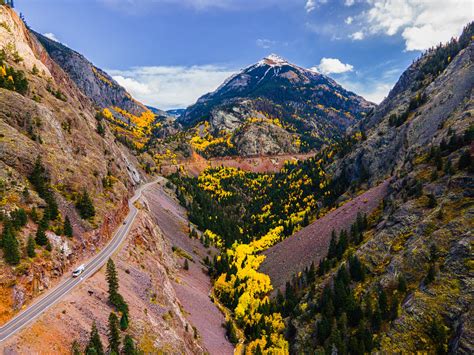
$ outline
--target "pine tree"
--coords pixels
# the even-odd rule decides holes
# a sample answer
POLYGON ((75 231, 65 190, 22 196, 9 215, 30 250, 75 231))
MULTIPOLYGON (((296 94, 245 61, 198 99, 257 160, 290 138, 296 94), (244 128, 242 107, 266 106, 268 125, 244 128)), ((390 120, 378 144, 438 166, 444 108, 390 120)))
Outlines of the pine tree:
POLYGON ((120 319, 120 328, 122 331, 126 331, 124 330, 128 329, 128 314, 126 313, 122 313, 122 315, 120 319))
POLYGON ((92 325, 90 336, 90 339, 86 349, 86 353, 89 354, 89 351, 95 351, 94 353, 98 355, 105 355, 100 337, 98 331, 95 321, 94 321, 92 325))
POLYGON ((183 268, 185 269, 183 270, 189 270, 189 264, 188 259, 185 258, 184 264, 183 268))
POLYGON ((64 235, 70 238, 73 236, 73 230, 69 217, 66 215, 63 228, 64 235))
POLYGON ((31 235, 28 237, 27 246, 27 253, 28 257, 32 258, 36 256, 36 252, 35 250, 36 244, 34 239, 31 235))
POLYGON ((364 266, 360 261, 356 255, 354 255, 350 257, 349 262, 349 267, 350 273, 352 280, 357 281, 364 281, 365 277, 365 270, 364 266))
POLYGON ((88 219, 95 216, 95 209, 88 193, 85 189, 79 197, 76 203, 76 206, 79 212, 80 216, 84 219, 88 219))
POLYGON ((441 321, 437 319, 433 319, 433 320, 430 325, 429 332, 429 334, 435 346, 436 352, 438 354, 446 354, 447 352, 447 348, 446 344, 447 340, 446 330, 444 325, 441 321))
POLYGON ((36 234, 35 240, 37 245, 44 246, 48 244, 48 239, 45 233, 45 228, 40 224, 38 227, 36 234))
POLYGON ((20 257, 19 244, 14 232, 9 222, 4 225, 4 229, 2 233, 2 244, 4 252, 4 257, 6 262, 11 265, 17 265, 20 261, 20 257))
POLYGON ((467 150, 465 150, 460 157, 458 163, 458 168, 459 170, 463 170, 469 168, 471 168, 472 164, 472 158, 469 149, 467 150))
POLYGON ((109 301, 116 306, 116 302, 118 293, 119 284, 118 283, 118 278, 116 270, 115 265, 112 259, 109 259, 107 263, 106 270, 106 276, 108 284, 109 297, 109 301))
POLYGON ((387 296, 385 290, 382 288, 379 293, 378 301, 380 313, 383 320, 387 320, 389 317, 389 313, 387 296))
POLYGON ((328 258, 331 259, 335 257, 337 253, 337 242, 336 233, 333 229, 331 236, 330 245, 329 244, 328 254, 328 258))
POLYGON ((74 355, 80 355, 82 354, 81 349, 79 344, 76 340, 72 343, 71 348, 71 354, 74 355))
POLYGON ((124 345, 122 349, 122 353, 125 355, 133 355, 137 354, 137 351, 136 351, 134 342, 131 336, 127 334, 124 339, 124 345))
POLYGON ((119 321, 117 315, 113 312, 111 312, 109 316, 108 323, 109 333, 108 331, 109 349, 110 353, 114 353, 118 355, 120 350, 120 340, 119 321))
POLYGON ((402 275, 401 274, 398 278, 398 284, 397 288, 399 292, 404 293, 407 291, 407 285, 405 277, 402 275))

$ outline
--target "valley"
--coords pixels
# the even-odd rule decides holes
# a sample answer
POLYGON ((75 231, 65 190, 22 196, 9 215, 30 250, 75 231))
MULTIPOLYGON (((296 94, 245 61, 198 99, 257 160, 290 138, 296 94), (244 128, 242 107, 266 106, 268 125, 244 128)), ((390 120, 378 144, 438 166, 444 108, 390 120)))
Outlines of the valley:
POLYGON ((273 53, 235 72, 209 92, 194 88, 195 102, 186 108, 158 109, 132 96, 132 91, 147 98, 174 96, 138 81, 158 75, 164 88, 184 71, 187 76, 179 90, 189 90, 196 76, 202 78, 202 71, 226 72, 226 68, 215 65, 133 67, 129 70, 104 70, 51 34, 33 30, 10 2, 0 1, 0 325, 0 353, 9 354, 239 354, 352 354, 391 353, 473 354, 473 273, 474 187, 474 22, 470 22, 450 40, 425 50, 413 59, 379 105, 341 86, 329 73, 352 88, 345 75, 361 76, 365 74, 333 58, 322 58, 320 65, 304 68, 273 53), (85 270, 75 279, 70 274, 82 263, 85 270), (338 64, 333 72, 322 64, 338 64))

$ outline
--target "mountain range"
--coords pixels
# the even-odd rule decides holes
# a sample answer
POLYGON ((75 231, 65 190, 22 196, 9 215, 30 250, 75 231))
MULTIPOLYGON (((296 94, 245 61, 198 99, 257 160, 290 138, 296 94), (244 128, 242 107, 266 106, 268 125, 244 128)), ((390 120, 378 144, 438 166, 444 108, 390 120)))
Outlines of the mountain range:
POLYGON ((117 353, 253 354, 368 353, 474 353, 472 258, 474 145, 473 94, 474 23, 468 24, 459 37, 429 50, 406 69, 383 102, 377 106, 313 69, 304 69, 273 54, 229 77, 221 86, 184 110, 164 111, 138 102, 110 76, 79 53, 30 29, 11 7, 0 4, 0 323, 7 326, 16 316, 68 283, 72 271, 104 249, 118 228, 126 237, 104 267, 69 291, 58 303, 45 306, 23 329, 8 335, 9 326, 2 327, 0 351, 7 353, 104 353, 102 342, 117 353), (146 182, 150 182, 136 201, 128 199, 146 182))

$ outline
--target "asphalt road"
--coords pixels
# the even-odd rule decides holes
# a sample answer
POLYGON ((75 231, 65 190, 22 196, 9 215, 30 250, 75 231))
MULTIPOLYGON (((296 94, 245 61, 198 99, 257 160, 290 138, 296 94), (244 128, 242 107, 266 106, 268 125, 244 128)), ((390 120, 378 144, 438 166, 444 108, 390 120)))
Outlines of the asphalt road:
POLYGON ((48 309, 59 301, 73 289, 102 267, 119 247, 126 237, 139 210, 133 204, 141 197, 142 191, 156 182, 156 180, 138 188, 134 196, 129 201, 129 206, 130 210, 124 221, 126 223, 121 225, 111 240, 102 251, 86 263, 84 272, 77 278, 70 276, 48 292, 0 328, 0 343, 1 343, 30 323, 48 309))

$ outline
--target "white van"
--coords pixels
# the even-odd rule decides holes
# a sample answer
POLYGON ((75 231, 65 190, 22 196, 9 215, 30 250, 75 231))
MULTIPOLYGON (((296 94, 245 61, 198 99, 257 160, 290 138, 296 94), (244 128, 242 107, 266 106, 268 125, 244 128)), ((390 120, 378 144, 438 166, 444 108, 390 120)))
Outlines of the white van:
POLYGON ((78 267, 78 268, 73 271, 72 276, 75 277, 79 276, 85 269, 85 265, 83 264, 78 267))

